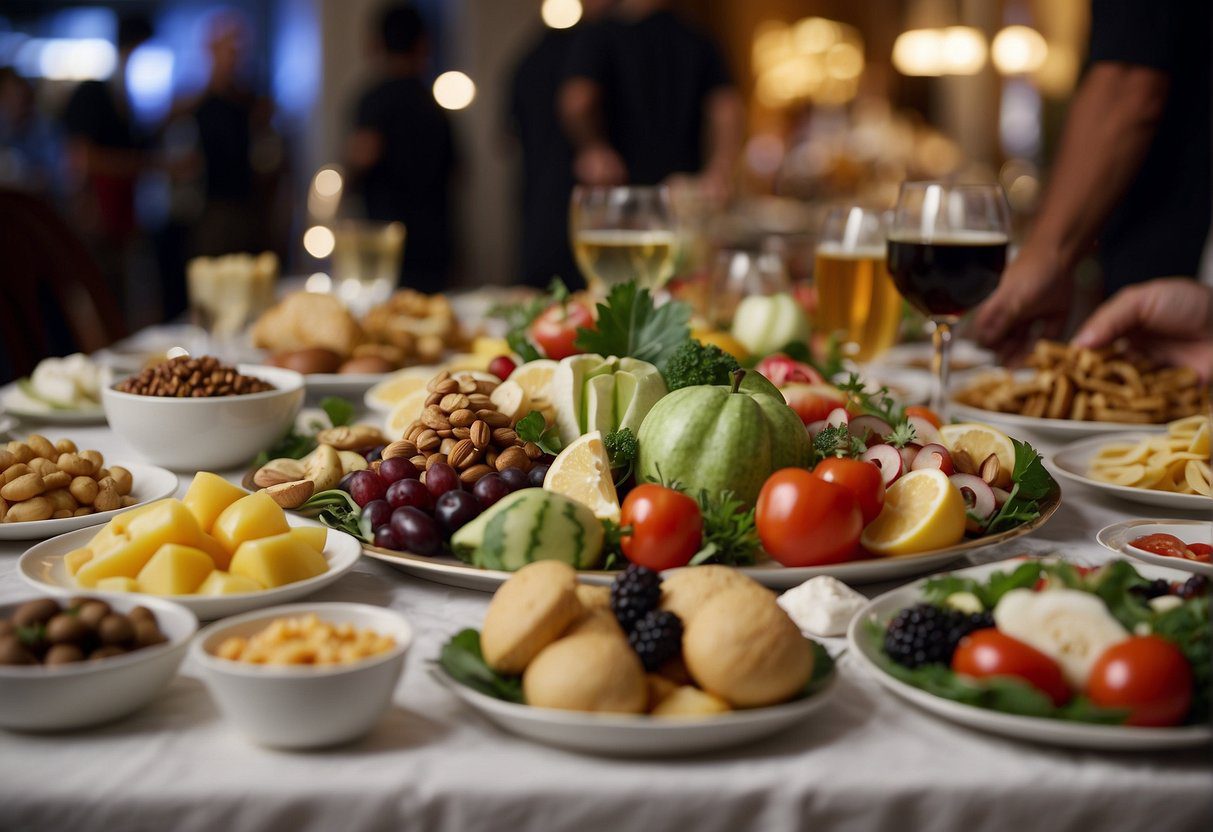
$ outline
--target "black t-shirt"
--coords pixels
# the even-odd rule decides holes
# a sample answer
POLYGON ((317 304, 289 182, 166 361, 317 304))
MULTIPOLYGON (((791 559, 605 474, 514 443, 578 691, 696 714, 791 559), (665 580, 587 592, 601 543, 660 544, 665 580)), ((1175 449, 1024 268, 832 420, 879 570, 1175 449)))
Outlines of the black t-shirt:
POLYGON ((1139 172, 1101 233, 1099 257, 1105 273, 1105 289, 1110 293, 1126 285, 1161 276, 1196 274, 1213 213, 1213 136, 1211 132, 1211 0, 1092 0, 1090 62, 1112 61, 1156 68, 1169 74, 1170 86, 1161 121, 1139 172))
POLYGON ((365 174, 361 185, 368 219, 384 221, 402 221, 407 229, 402 270, 408 286, 424 291, 439 291, 447 288, 450 247, 449 187, 455 164, 455 151, 449 122, 444 112, 434 101, 429 88, 416 78, 395 78, 378 82, 362 96, 357 105, 355 127, 376 131, 382 138, 382 152, 378 163, 365 174))
POLYGON ((205 167, 206 192, 208 199, 243 201, 250 197, 252 190, 252 170, 250 158, 250 132, 251 102, 244 98, 206 93, 194 113, 205 167))
POLYGON ((610 142, 625 160, 630 183, 654 185, 674 173, 696 173, 703 168, 703 133, 706 97, 712 92, 731 83, 722 56, 713 42, 669 12, 661 11, 637 21, 612 20, 586 26, 574 44, 568 67, 568 75, 588 78, 603 85, 605 114, 610 142))
POLYGON ((121 149, 139 148, 142 143, 127 109, 120 106, 113 90, 101 81, 84 81, 73 90, 65 109, 63 118, 65 130, 69 136, 88 139, 99 147, 121 149))
POLYGON ((557 96, 576 31, 547 29, 519 63, 512 77, 508 118, 521 146, 522 164, 521 268, 520 281, 529 285, 545 288, 554 276, 560 276, 571 286, 580 280, 569 245, 568 224, 569 201, 574 182, 572 170, 573 151, 558 121, 557 96))

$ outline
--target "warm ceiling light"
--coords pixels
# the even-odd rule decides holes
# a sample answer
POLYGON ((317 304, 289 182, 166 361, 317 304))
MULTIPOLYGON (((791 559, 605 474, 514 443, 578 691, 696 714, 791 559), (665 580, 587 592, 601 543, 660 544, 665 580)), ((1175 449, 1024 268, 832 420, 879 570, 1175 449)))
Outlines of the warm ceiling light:
POLYGON ((436 102, 442 107, 449 110, 461 110, 470 105, 475 96, 476 90, 474 82, 465 73, 457 71, 449 71, 441 74, 435 79, 432 90, 436 102))
POLYGON ((985 39, 981 32, 975 28, 962 26, 955 26, 944 29, 942 41, 943 61, 946 73, 954 75, 972 75, 980 71, 985 63, 987 55, 987 47, 985 39))
POLYGON ((893 46, 892 59, 895 68, 904 75, 917 76, 937 76, 943 74, 944 68, 941 58, 943 35, 938 29, 918 29, 905 31, 897 37, 893 46))
POLYGON ((551 28, 558 29, 570 28, 579 22, 584 12, 580 0, 544 0, 541 9, 541 16, 545 24, 551 28))
POLYGON ((311 226, 303 235, 303 245, 308 254, 315 258, 320 259, 327 257, 332 254, 335 246, 335 237, 332 230, 324 226, 311 226))
POLYGON ((1003 74, 1011 75, 1035 72, 1046 62, 1049 50, 1046 40, 1040 33, 1030 27, 1019 25, 1012 25, 1001 30, 994 38, 991 45, 991 57, 996 68, 1003 74))
POLYGON ((768 21, 760 25, 752 44, 752 62, 756 71, 760 74, 783 61, 793 54, 791 36, 786 26, 776 21, 768 21))
POLYGON ((795 25, 792 36, 795 47, 799 52, 814 53, 823 53, 839 40, 839 26, 831 20, 819 17, 809 17, 801 20, 795 25))
POLYGON ((313 182, 313 186, 317 194, 322 197, 329 198, 336 196, 342 191, 343 181, 339 172, 332 168, 323 168, 316 173, 313 182))
POLYGON ((843 42, 831 46, 825 56, 826 73, 832 78, 846 80, 857 78, 862 72, 864 68, 864 59, 862 51, 854 44, 843 42))

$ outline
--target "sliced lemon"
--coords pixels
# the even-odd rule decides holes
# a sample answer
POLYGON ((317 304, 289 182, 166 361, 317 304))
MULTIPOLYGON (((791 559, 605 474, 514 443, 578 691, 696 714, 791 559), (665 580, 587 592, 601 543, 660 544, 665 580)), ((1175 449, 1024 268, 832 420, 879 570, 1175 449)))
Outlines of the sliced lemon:
MULTIPOLYGON (((620 505, 612 476, 609 459, 599 431, 593 431, 580 437, 563 450, 552 463, 544 480, 544 488, 582 503, 591 509, 597 517, 618 522, 620 518, 620 505)), ((962 502, 962 528, 963 524, 963 506, 962 502)))
POLYGON ((419 366, 400 370, 372 387, 366 392, 365 401, 369 408, 384 411, 390 411, 406 396, 420 389, 424 389, 429 380, 439 371, 437 367, 429 366, 419 366))
POLYGON ((1010 486, 1015 463, 1015 449, 1010 437, 993 427, 978 423, 944 424, 940 429, 940 434, 946 447, 954 454, 962 451, 968 454, 974 465, 980 466, 985 459, 992 454, 996 455, 1000 466, 999 476, 994 484, 1005 488, 1010 486))
POLYGON ((966 516, 964 500, 960 492, 940 469, 921 469, 902 476, 887 490, 883 511, 863 530, 860 543, 871 553, 886 556, 910 555, 947 547, 960 542, 964 536, 966 516))
POLYGON ((511 373, 508 380, 520 384, 530 400, 550 401, 550 389, 551 383, 558 366, 558 362, 548 359, 538 359, 520 365, 511 373))
POLYGON ((424 385, 419 389, 410 392, 395 405, 385 420, 384 435, 391 440, 402 438, 405 431, 412 422, 420 418, 425 406, 425 401, 430 394, 424 385))

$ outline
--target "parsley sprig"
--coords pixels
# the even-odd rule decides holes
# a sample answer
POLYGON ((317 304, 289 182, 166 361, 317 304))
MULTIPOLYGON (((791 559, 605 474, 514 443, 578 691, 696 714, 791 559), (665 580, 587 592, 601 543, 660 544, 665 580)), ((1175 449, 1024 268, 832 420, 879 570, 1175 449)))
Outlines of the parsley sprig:
POLYGON ((891 395, 887 386, 882 386, 874 392, 867 390, 859 374, 852 372, 845 380, 836 384, 837 388, 844 393, 866 413, 878 417, 894 428, 906 421, 905 409, 891 395))
POLYGON ((1040 517, 1039 501, 1049 495, 1056 486, 1055 482, 1044 466, 1042 456, 1028 443, 1012 438, 1015 451, 1015 460, 1012 475, 1012 487, 1008 498, 986 526, 985 533, 991 534, 1018 526, 1040 517))
POLYGON ((526 442, 534 442, 544 453, 553 454, 559 454, 562 448, 558 434, 554 426, 549 428, 543 415, 538 411, 531 411, 516 423, 514 428, 519 438, 526 442))
POLYGON ((761 548, 755 522, 755 509, 746 507, 729 489, 714 496, 701 489, 697 501, 700 505, 703 527, 703 545, 690 561, 690 565, 713 563, 736 566, 753 565, 761 548))
POLYGON ((506 339, 512 351, 519 355, 524 362, 541 359, 543 356, 529 338, 528 329, 535 319, 551 306, 566 303, 571 295, 568 288, 559 277, 554 277, 549 285, 547 293, 522 303, 493 305, 489 310, 486 317, 502 319, 507 325, 506 339))
POLYGON ((629 356, 661 367, 689 338, 690 307, 679 301, 670 301, 660 306, 656 306, 648 290, 640 287, 633 280, 613 287, 604 302, 598 303, 596 329, 579 328, 575 345, 581 351, 609 356, 629 356))

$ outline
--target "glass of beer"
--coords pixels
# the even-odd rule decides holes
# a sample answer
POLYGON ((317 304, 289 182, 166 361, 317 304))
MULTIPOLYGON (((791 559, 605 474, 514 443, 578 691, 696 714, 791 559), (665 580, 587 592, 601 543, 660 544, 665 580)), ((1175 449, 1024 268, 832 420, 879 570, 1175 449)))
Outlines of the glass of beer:
POLYGON ((854 205, 834 209, 826 215, 816 248, 814 276, 818 299, 816 322, 818 329, 838 338, 846 355, 858 361, 869 361, 892 346, 896 339, 901 319, 902 300, 886 268, 886 240, 889 212, 854 205))
POLYGON ((677 251, 675 225, 669 192, 665 186, 645 187, 579 187, 572 193, 570 208, 570 235, 575 258, 592 292, 603 296, 614 285, 633 280, 651 291, 661 288, 673 273, 677 251))
POLYGON ((404 224, 397 222, 375 222, 363 220, 343 220, 335 225, 332 259, 333 283, 337 295, 355 315, 363 315, 373 306, 387 300, 398 282, 406 234, 404 224))
POLYGON ((933 366, 937 382, 931 406, 946 419, 951 330, 960 318, 994 292, 1005 265, 1010 226, 1009 208, 1004 191, 998 184, 953 184, 941 182, 907 182, 902 184, 888 236, 888 266, 894 282, 903 296, 933 322, 933 366))

